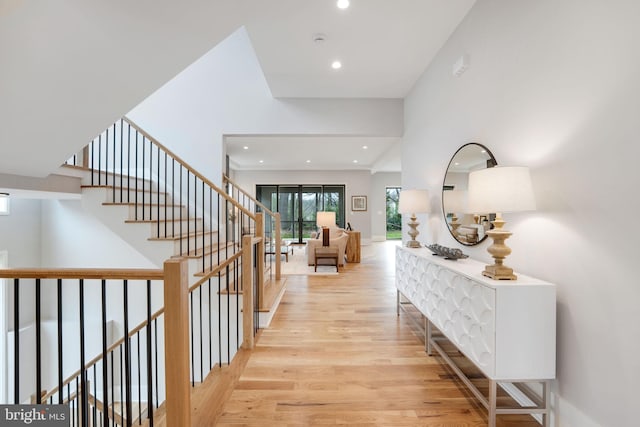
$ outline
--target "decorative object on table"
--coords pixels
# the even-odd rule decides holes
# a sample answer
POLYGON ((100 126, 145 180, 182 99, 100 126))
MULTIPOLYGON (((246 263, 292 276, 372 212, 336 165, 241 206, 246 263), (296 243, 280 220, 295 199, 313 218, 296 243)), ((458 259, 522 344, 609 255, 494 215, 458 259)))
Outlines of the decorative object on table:
POLYGON ((323 244, 324 247, 328 247, 330 238, 329 237, 329 227, 335 227, 336 221, 336 216, 335 212, 319 211, 317 213, 317 217, 316 222, 317 226, 322 228, 323 244))
POLYGON ((536 206, 529 170, 527 167, 494 167, 487 169, 475 171, 469 174, 469 208, 476 212, 496 212, 496 217, 493 223, 495 228, 486 232, 493 240, 493 244, 488 248, 488 252, 492 255, 495 261, 493 265, 486 266, 483 275, 497 280, 517 280, 516 276, 511 268, 504 265, 504 260, 512 251, 504 242, 512 233, 503 229, 505 222, 502 218, 502 213, 535 210, 536 206))
POLYGON ((431 244, 426 247, 431 250, 435 255, 442 256, 446 259, 454 260, 468 258, 468 255, 464 254, 461 249, 455 248, 451 248, 442 246, 438 244, 431 244))
POLYGON ((446 214, 450 213, 452 217, 450 225, 452 234, 457 241, 459 236, 458 228, 461 225, 458 221, 457 213, 468 213, 468 209, 467 204, 468 194, 466 190, 445 190, 442 195, 443 199, 443 210, 446 205, 446 214))
POLYGON ((497 163, 492 153, 486 146, 476 143, 468 143, 460 147, 453 155, 447 167, 443 182, 442 207, 446 225, 453 238, 463 245, 470 246, 478 244, 487 238, 486 232, 488 228, 483 227, 475 219, 476 215, 483 215, 487 217, 493 217, 493 212, 476 212, 466 207, 459 207, 453 206, 457 201, 452 194, 447 194, 451 191, 468 191, 468 176, 471 171, 493 167, 497 163), (456 213, 456 220, 452 221, 452 213, 456 213), (470 235, 472 227, 476 231, 470 235))
POLYGON ((367 209, 367 196, 352 196, 352 211, 366 211, 367 209))
POLYGON ((413 190, 401 190, 398 211, 400 214, 410 214, 411 216, 407 226, 411 227, 407 234, 412 238, 407 242, 406 246, 412 248, 420 248, 421 244, 415 239, 420 232, 416 229, 419 224, 416 220, 416 213, 429 213, 430 211, 428 192, 424 190, 411 189, 413 190))

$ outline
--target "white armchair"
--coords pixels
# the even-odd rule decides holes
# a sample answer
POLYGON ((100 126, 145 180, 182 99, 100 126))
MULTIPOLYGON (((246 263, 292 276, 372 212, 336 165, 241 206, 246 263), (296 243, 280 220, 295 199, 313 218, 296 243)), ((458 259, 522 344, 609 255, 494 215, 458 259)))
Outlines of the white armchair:
MULTIPOLYGON (((343 267, 345 260, 345 254, 347 243, 349 237, 347 233, 345 233, 344 229, 338 228, 330 228, 330 242, 329 246, 338 248, 338 264, 343 267)), ((322 233, 318 236, 314 236, 312 233, 312 239, 307 241, 306 249, 308 261, 308 265, 310 266, 315 264, 315 248, 322 246, 322 233)))

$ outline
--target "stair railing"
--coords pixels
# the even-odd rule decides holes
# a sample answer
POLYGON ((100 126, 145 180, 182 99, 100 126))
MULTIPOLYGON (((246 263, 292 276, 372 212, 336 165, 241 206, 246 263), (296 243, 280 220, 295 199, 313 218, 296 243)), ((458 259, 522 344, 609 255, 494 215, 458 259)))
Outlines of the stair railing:
MULTIPOLYGON (((268 256, 264 256, 265 268, 265 274, 268 272, 274 274, 276 280, 280 280, 281 276, 281 265, 282 261, 281 250, 283 246, 281 236, 281 218, 278 212, 273 212, 262 203, 243 189, 229 177, 223 174, 223 178, 228 194, 247 210, 256 214, 263 213, 263 224, 265 244, 265 252, 268 256)), ((266 291, 265 287, 269 285, 268 281, 263 284, 262 295, 264 295, 266 291)), ((257 218, 256 223, 262 222, 257 218)))
POLYGON ((201 257, 201 271, 206 274, 225 259, 239 251, 242 235, 249 233, 256 215, 244 207, 203 175, 130 120, 124 116, 91 141, 81 157, 90 172, 89 186, 109 188, 110 203, 130 205, 132 222, 144 222, 153 224, 155 239, 176 241, 176 256, 201 257))
MULTIPOLYGON (((209 278, 189 287, 187 260, 179 258, 166 260, 163 270, 108 269, 0 269, 0 279, 10 279, 9 290, 12 312, 8 342, 13 357, 10 362, 9 399, 6 403, 69 404, 72 426, 115 425, 131 426, 135 419, 153 427, 155 410, 161 405, 165 406, 166 425, 190 425, 190 374, 189 345, 193 349, 193 307, 193 295, 209 278), (113 339, 117 329, 109 326, 116 320, 123 331, 121 338, 113 339), (145 310, 130 309, 133 301, 138 308, 141 302, 145 310), (136 317, 143 317, 136 327, 130 328, 136 317), (114 409, 118 403, 120 407, 119 413, 114 409), (141 410, 146 402, 146 414, 141 410), (133 408, 137 402, 138 414, 133 408), (28 364, 32 356, 34 364, 28 364)), ((259 273, 252 268, 261 239, 245 235, 245 246, 241 252, 216 268, 218 273, 242 257, 243 309, 238 308, 236 315, 242 311, 243 334, 238 336, 238 345, 248 349, 253 348, 257 311, 253 303, 258 289, 253 280, 259 273)))

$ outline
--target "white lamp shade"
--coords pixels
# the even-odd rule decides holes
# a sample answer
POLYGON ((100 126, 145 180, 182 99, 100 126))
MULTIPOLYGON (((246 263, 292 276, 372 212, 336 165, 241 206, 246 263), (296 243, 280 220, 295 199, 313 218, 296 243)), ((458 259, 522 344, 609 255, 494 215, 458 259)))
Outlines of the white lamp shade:
POLYGON ((317 226, 322 227, 335 227, 336 223, 336 216, 335 212, 319 211, 317 214, 317 218, 316 222, 317 226))
POLYGON ((429 198, 427 190, 401 190, 398 211, 400 213, 405 213, 409 214, 418 213, 429 213, 430 211, 429 198))
POLYGON ((468 192, 465 190, 444 190, 443 193, 443 206, 446 213, 468 213, 468 192))
POLYGON ((495 167, 474 171, 469 174, 468 193, 468 209, 475 213, 497 213, 535 210, 536 205, 529 171, 528 167, 495 167))

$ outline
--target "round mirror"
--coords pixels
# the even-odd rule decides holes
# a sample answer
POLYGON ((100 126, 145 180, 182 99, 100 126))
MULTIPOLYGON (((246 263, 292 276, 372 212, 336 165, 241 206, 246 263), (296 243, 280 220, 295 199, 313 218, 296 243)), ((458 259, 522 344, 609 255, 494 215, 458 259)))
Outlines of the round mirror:
POLYGON ((444 178, 442 198, 443 212, 447 226, 451 234, 459 243, 469 246, 475 245, 483 241, 487 236, 486 231, 493 227, 491 223, 495 217, 494 213, 469 212, 467 205, 468 174, 475 170, 496 166, 497 163, 493 155, 485 146, 475 143, 470 143, 464 145, 456 151, 449 164, 444 178))

